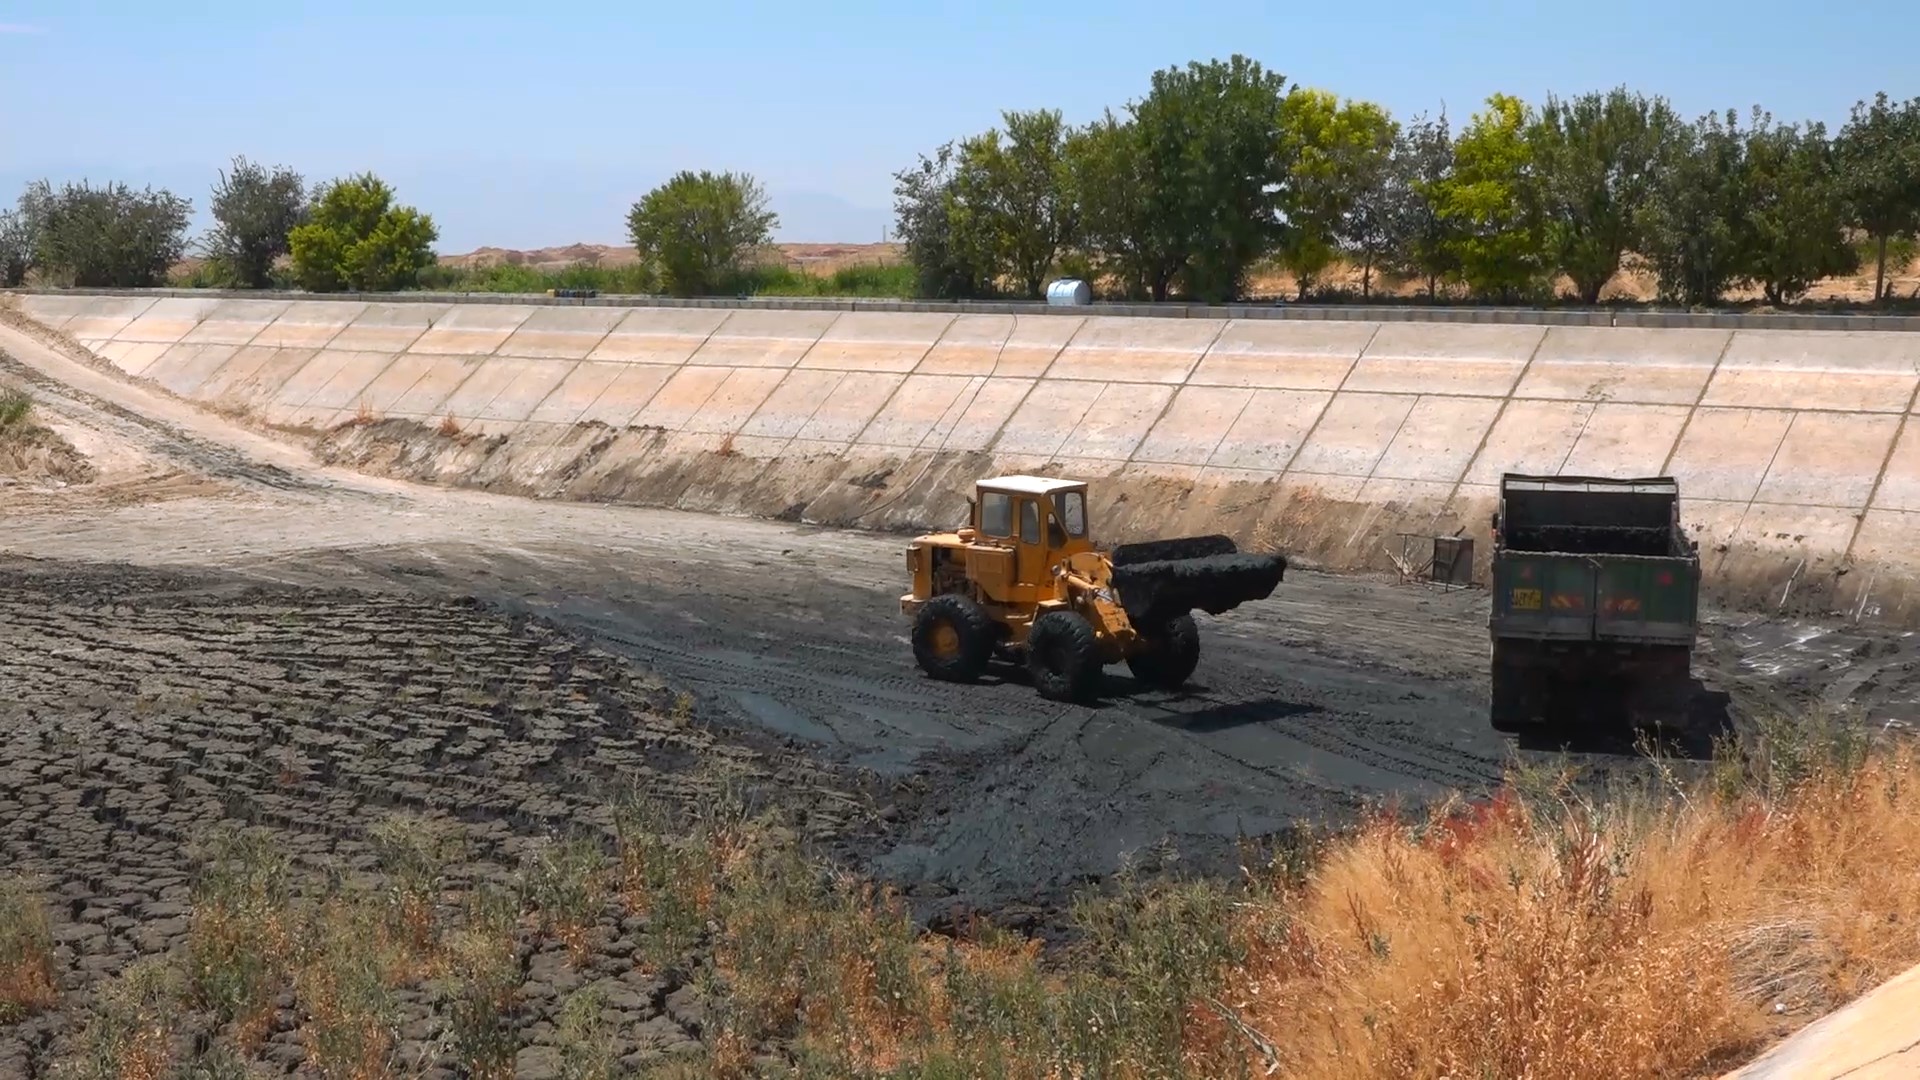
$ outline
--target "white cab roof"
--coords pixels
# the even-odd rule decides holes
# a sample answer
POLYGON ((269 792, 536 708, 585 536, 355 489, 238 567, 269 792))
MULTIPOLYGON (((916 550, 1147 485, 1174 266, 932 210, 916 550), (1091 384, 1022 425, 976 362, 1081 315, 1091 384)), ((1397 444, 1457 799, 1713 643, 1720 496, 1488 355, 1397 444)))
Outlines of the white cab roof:
POLYGON ((1086 481, 1019 475, 1012 475, 979 480, 979 487, 1011 493, 1043 496, 1050 495, 1057 492, 1086 487, 1086 481))

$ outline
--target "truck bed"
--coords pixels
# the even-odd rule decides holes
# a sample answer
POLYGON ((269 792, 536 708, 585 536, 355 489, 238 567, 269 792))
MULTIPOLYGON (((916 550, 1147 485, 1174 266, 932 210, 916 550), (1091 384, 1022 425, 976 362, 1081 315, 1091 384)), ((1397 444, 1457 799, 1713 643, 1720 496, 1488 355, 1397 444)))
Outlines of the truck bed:
POLYGON ((1496 637, 1645 644, 1691 644, 1695 634, 1699 578, 1699 557, 1679 526, 1677 484, 1670 478, 1613 479, 1586 477, 1540 477, 1511 474, 1503 479, 1500 525, 1494 552, 1491 628, 1496 637))

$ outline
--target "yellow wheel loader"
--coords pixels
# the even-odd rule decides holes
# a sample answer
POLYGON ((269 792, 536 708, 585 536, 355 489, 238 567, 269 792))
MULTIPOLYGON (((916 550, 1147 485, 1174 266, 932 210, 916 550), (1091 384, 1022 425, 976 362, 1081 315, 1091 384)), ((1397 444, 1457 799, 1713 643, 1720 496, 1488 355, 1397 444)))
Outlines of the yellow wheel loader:
POLYGON ((906 552, 912 590, 901 598, 902 611, 912 620, 911 644, 918 664, 934 678, 962 682, 977 679, 995 657, 1026 665, 1037 691, 1053 700, 1084 700, 1091 696, 1104 666, 1124 659, 1137 679, 1165 690, 1183 686, 1199 662, 1199 641, 1192 610, 1219 614, 1247 601, 1266 598, 1283 578, 1287 563, 1284 556, 1241 554, 1230 538, 1219 535, 1121 545, 1108 552, 1096 546, 1088 528, 1087 485, 1084 481, 1016 475, 978 481, 968 524, 953 532, 917 536, 906 552))

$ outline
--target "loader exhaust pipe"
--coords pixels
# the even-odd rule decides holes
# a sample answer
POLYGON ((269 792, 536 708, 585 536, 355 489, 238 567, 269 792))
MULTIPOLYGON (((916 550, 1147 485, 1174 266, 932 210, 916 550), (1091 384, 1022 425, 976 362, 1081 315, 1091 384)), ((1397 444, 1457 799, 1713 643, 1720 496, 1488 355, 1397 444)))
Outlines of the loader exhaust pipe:
POLYGON ((1232 540, 1224 534, 1121 545, 1111 553, 1111 578, 1127 617, 1140 627, 1160 626, 1195 609, 1218 615, 1249 601, 1267 598, 1282 580, 1288 563, 1284 556, 1240 553, 1232 540))

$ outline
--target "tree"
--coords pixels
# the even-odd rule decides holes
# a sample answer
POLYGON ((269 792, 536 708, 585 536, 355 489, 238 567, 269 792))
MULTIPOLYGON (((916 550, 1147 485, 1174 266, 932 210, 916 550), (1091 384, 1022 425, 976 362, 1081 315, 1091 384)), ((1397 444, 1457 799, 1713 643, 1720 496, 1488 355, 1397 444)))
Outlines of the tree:
POLYGON ((1142 199, 1139 217, 1129 217, 1129 226, 1141 230, 1139 248, 1153 298, 1164 300, 1177 280, 1190 297, 1213 303, 1239 295, 1249 266, 1272 249, 1279 228, 1275 195, 1282 185, 1280 109, 1285 79, 1237 53, 1228 60, 1156 71, 1149 94, 1130 108, 1142 199))
POLYGON ((22 285, 35 264, 40 224, 44 216, 35 200, 37 192, 44 184, 30 185, 20 198, 14 211, 0 212, 0 286, 11 288, 22 285))
POLYGON ((1057 254, 1074 238, 1075 215, 1070 196, 1065 150, 1067 135, 1059 111, 1005 112, 1006 141, 997 129, 963 142, 951 189, 955 229, 969 236, 990 261, 996 273, 1011 276, 1029 297, 1039 298, 1057 254))
POLYGON ((290 230, 288 241, 295 276, 302 288, 312 292, 355 291, 393 291, 414 285, 421 270, 434 263, 432 245, 439 235, 431 218, 410 206, 395 206, 393 189, 370 172, 322 184, 314 192, 306 222, 290 230))
POLYGON ((1393 151, 1397 128, 1383 108, 1368 102, 1341 102, 1333 93, 1296 86, 1282 101, 1280 119, 1285 180, 1279 200, 1285 224, 1278 247, 1282 260, 1296 275, 1300 297, 1304 299, 1313 282, 1336 258, 1341 245, 1357 226, 1351 219, 1357 203, 1370 186, 1382 182, 1393 151))
POLYGON ((85 182, 65 185, 56 192, 43 180, 31 186, 22 201, 20 229, 31 235, 32 250, 29 262, 51 280, 82 287, 151 287, 164 284, 170 269, 184 254, 191 202, 168 191, 148 188, 137 191, 119 182, 96 188, 85 182))
POLYGON ((1387 154, 1374 159, 1356 176, 1352 205, 1339 238, 1344 247, 1360 259, 1362 271, 1362 298, 1369 297, 1376 266, 1402 259, 1417 218, 1418 210, 1411 159, 1402 152, 1405 142, 1396 124, 1394 141, 1387 154))
POLYGON ((1890 240, 1920 233, 1920 96, 1898 106, 1882 91, 1871 105, 1859 101, 1839 134, 1836 147, 1837 168, 1852 225, 1865 231, 1877 244, 1875 300, 1884 299, 1887 289, 1887 254, 1890 240))
POLYGON ((1162 266, 1147 197, 1146 152, 1140 129, 1131 121, 1119 120, 1109 111, 1102 119, 1070 135, 1067 146, 1069 198, 1075 209, 1081 244, 1103 272, 1118 278, 1125 295, 1134 298, 1150 296, 1162 266))
POLYGON ((1631 94, 1623 86, 1603 95, 1594 92, 1566 101, 1550 97, 1531 126, 1527 136, 1544 217, 1545 242, 1553 267, 1571 278, 1582 303, 1596 304, 1605 285, 1619 269, 1624 253, 1639 246, 1647 204, 1653 190, 1655 165, 1678 120, 1665 101, 1631 94))
POLYGON ((304 181, 298 173, 280 167, 270 170, 237 156, 230 174, 223 171, 213 191, 211 211, 216 223, 203 244, 207 255, 228 279, 245 288, 264 288, 270 285, 275 260, 290 252, 289 235, 307 219, 304 181))
POLYGON ((0 214, 0 284, 10 288, 23 285, 28 275, 38 264, 40 242, 51 207, 52 190, 45 180, 28 184, 18 200, 15 210, 0 214))
POLYGON ((1691 305, 1715 305, 1727 289, 1744 278, 1751 261, 1745 138, 1739 130, 1737 115, 1730 109, 1722 116, 1710 114, 1679 128, 1665 146, 1656 173, 1654 195, 1648 206, 1643 252, 1658 274, 1661 297, 1691 305))
POLYGON ((915 267, 917 292, 924 297, 947 300, 976 298, 991 295, 994 288, 992 269, 964 236, 956 235, 952 215, 956 147, 950 142, 939 147, 931 157, 922 154, 914 166, 895 174, 895 233, 902 241, 909 262, 915 267))
POLYGON ((767 208, 767 196, 750 174, 681 171, 633 205, 628 217, 629 235, 642 260, 656 266, 663 286, 675 296, 707 295, 735 282, 750 251, 768 243, 779 218, 767 208))
POLYGON ((1536 289, 1545 273, 1544 239, 1530 147, 1526 139, 1531 110, 1515 96, 1497 93, 1488 98, 1486 110, 1476 114, 1455 143, 1454 173, 1438 186, 1438 207, 1456 232, 1452 239, 1462 277, 1474 293, 1510 302, 1536 289))
POLYGON ((1847 239, 1847 206, 1832 148, 1822 124, 1773 126, 1767 118, 1758 120, 1747 135, 1743 163, 1747 194, 1743 245, 1747 253, 1744 277, 1761 284, 1767 302, 1776 306, 1802 297, 1814 283, 1828 277, 1855 272, 1860 258, 1847 239))
POLYGON ((1425 279, 1429 299, 1436 298, 1438 281, 1459 271, 1456 223, 1444 212, 1441 202, 1453 178, 1455 154, 1450 127, 1444 111, 1432 121, 1422 117, 1410 124, 1399 140, 1395 151, 1396 167, 1408 191, 1404 202, 1397 206, 1394 227, 1402 239, 1397 262, 1402 269, 1425 279))
POLYGON ((0 287, 14 288, 23 284, 32 265, 33 240, 27 220, 17 211, 0 212, 0 287))

